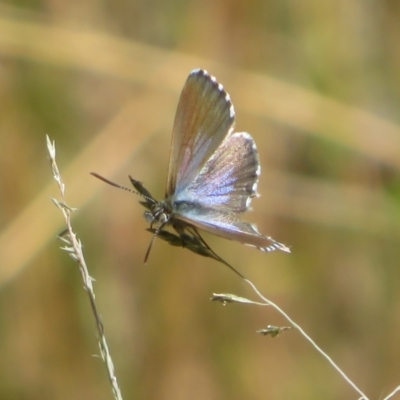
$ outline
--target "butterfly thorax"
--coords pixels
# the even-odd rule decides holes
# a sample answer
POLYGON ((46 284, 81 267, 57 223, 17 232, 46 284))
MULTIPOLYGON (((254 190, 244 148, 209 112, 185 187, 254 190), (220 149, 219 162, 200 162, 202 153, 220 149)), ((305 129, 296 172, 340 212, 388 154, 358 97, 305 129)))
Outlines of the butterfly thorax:
POLYGON ((153 226, 153 224, 158 224, 160 227, 171 224, 175 227, 182 224, 178 221, 180 216, 185 215, 191 212, 200 212, 201 208, 201 205, 195 202, 191 201, 179 200, 175 196, 171 196, 162 201, 155 201, 151 206, 148 211, 145 211, 144 216, 147 221, 153 226))
POLYGON ((162 202, 159 203, 159 206, 162 207, 162 211, 166 217, 165 222, 175 223, 179 216, 183 216, 187 214, 196 210, 199 211, 203 206, 199 203, 192 199, 186 199, 184 200, 175 194, 168 197, 162 202))

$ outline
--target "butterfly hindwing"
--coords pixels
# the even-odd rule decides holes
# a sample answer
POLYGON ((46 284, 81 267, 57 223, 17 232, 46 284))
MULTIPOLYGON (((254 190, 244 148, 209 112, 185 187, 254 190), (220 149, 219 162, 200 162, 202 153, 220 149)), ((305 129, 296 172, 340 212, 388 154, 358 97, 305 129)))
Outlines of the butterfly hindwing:
POLYGON ((265 236, 259 233, 255 225, 239 220, 235 214, 220 210, 212 209, 207 209, 193 205, 190 207, 183 206, 185 212, 177 214, 176 218, 180 221, 213 234, 227 239, 234 240, 247 245, 253 246, 265 252, 270 252, 278 249, 286 252, 290 252, 289 248, 283 244, 276 241, 269 236, 265 236))

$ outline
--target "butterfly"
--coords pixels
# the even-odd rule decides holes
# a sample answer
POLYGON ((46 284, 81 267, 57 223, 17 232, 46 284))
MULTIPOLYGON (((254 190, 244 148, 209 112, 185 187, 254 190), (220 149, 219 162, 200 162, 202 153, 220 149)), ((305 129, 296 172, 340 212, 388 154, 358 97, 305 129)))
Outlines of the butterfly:
MULTIPOLYGON (((146 263, 153 241, 157 235, 173 244, 185 246, 198 253, 207 253, 208 247, 198 233, 198 229, 257 248, 265 252, 277 250, 291 252, 287 246, 261 234, 254 225, 240 219, 241 214, 249 209, 252 199, 257 196, 257 186, 261 170, 257 148, 252 136, 245 132, 234 132, 235 112, 230 97, 221 84, 205 70, 197 69, 190 73, 183 88, 178 105, 174 122, 165 197, 163 201, 157 201, 140 182, 130 177, 131 182, 139 195, 145 200, 140 202, 147 210, 144 216, 151 225, 150 231, 154 234, 145 258, 146 263), (172 234, 165 230, 166 226, 172 226, 178 235, 172 234)), ((132 191, 110 181, 95 173, 91 174, 114 186, 132 191)))

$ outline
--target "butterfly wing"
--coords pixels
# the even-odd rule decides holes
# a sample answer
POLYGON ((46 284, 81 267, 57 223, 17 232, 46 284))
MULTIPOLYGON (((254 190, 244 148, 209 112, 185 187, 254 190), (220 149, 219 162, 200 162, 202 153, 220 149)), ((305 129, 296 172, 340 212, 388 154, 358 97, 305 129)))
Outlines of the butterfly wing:
POLYGON ((284 251, 290 253, 290 249, 285 245, 276 241, 272 238, 259 233, 255 225, 242 221, 237 218, 236 214, 214 209, 207 209, 193 205, 189 206, 185 203, 184 212, 173 216, 178 221, 178 225, 183 222, 182 228, 188 225, 195 227, 224 238, 237 241, 244 244, 255 247, 262 251, 267 252, 278 250, 284 251))
POLYGON ((190 203, 195 203, 205 208, 222 209, 229 212, 241 213, 249 208, 251 200, 256 194, 258 179, 261 171, 257 149, 253 139, 247 132, 229 134, 205 163, 203 167, 187 186, 187 187, 181 190, 177 190, 174 196, 176 202, 180 201, 190 203))
POLYGON ((192 182, 204 165, 216 151, 224 139, 233 128, 235 116, 233 106, 228 95, 217 81, 204 70, 194 70, 188 77, 181 94, 174 123, 166 191, 166 198, 186 187, 192 182))
POLYGON ((184 190, 176 192, 173 198, 174 217, 179 231, 179 222, 183 228, 187 225, 194 226, 213 234, 249 245, 268 252, 279 249, 283 251, 290 252, 289 248, 269 237, 261 235, 255 226, 239 219, 239 215, 249 208, 251 200, 256 194, 257 185, 260 172, 260 165, 257 151, 253 138, 247 133, 236 133, 227 136, 220 146, 205 164, 200 172, 184 190))
POLYGON ((169 220, 179 233, 191 226, 202 229, 213 234, 259 248, 264 251, 280 250, 290 252, 287 247, 267 236, 260 235, 255 226, 239 220, 238 215, 248 209, 252 198, 256 196, 256 192, 260 169, 258 154, 254 141, 248 133, 233 133, 234 117, 234 110, 229 96, 212 76, 201 70, 195 70, 189 76, 181 94, 174 125, 166 195, 173 211, 169 220))

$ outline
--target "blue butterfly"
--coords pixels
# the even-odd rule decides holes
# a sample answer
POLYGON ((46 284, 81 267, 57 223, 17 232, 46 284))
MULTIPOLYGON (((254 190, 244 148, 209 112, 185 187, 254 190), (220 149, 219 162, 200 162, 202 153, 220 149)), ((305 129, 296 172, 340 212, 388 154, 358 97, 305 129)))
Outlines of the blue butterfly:
MULTIPOLYGON (((252 137, 247 132, 234 133, 235 112, 230 98, 221 84, 204 70, 197 69, 191 72, 183 88, 175 117, 165 197, 164 201, 158 201, 137 181, 130 177, 132 183, 136 190, 145 200, 140 203, 147 208, 145 215, 152 228, 155 223, 154 236, 146 255, 146 262, 154 238, 158 235, 172 244, 181 244, 200 252, 208 247, 198 233, 197 228, 224 238, 231 239, 267 252, 277 250, 291 252, 287 246, 259 233, 255 225, 241 220, 240 215, 249 209, 252 198, 257 197, 257 186, 261 170, 257 148, 252 137), (180 237, 168 233, 164 229, 168 225, 172 226, 180 237)), ((114 186, 126 189, 96 174, 91 174, 114 186)))

